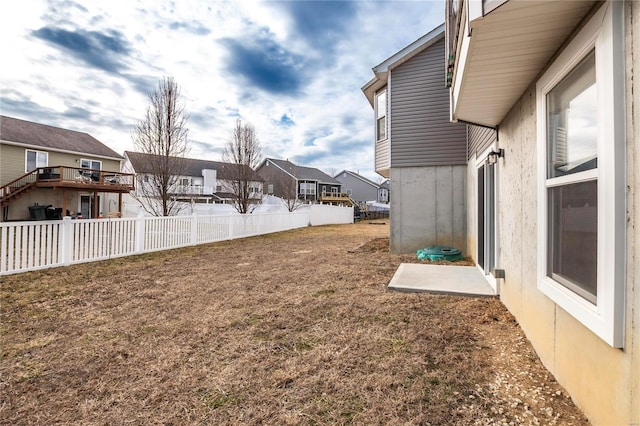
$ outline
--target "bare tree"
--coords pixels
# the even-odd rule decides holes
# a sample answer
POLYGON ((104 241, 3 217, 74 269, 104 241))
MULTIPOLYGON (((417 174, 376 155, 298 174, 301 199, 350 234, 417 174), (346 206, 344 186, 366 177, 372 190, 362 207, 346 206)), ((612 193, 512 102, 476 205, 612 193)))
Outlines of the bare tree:
MULTIPOLYGON (((278 195, 282 200, 285 206, 289 212, 293 212, 303 205, 303 201, 298 197, 298 184, 296 178, 282 172, 275 183, 278 195)), ((293 169, 294 176, 296 173, 293 169)))
POLYGON ((178 191, 180 177, 185 174, 186 166, 185 156, 188 152, 189 146, 187 137, 188 131, 186 126, 188 118, 180 89, 173 77, 164 77, 153 92, 149 94, 148 104, 144 118, 138 121, 132 137, 135 146, 138 151, 147 154, 148 162, 141 180, 138 185, 135 197, 147 212, 155 216, 168 216, 178 214, 180 210, 180 204, 172 195, 178 191))
POLYGON ((258 178, 255 169, 261 160, 261 147, 254 128, 250 123, 243 123, 238 119, 232 133, 231 138, 225 147, 223 153, 223 161, 230 164, 233 168, 231 176, 231 180, 232 186, 231 190, 234 196, 234 206, 238 212, 242 214, 251 213, 261 201, 261 194, 255 191, 258 178))

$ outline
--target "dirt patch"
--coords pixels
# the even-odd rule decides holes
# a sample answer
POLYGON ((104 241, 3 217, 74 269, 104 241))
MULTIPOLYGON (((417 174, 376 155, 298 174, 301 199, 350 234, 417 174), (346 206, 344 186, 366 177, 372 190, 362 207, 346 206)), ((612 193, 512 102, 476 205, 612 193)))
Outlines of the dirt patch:
POLYGON ((316 227, 228 242, 5 277, 1 286, 0 361, 0 421, 4 424, 325 424, 586 424, 585 419, 539 361, 514 320, 498 300, 390 292, 385 288, 400 262, 415 262, 415 256, 388 253, 388 226, 371 226, 363 222, 353 225, 316 227))

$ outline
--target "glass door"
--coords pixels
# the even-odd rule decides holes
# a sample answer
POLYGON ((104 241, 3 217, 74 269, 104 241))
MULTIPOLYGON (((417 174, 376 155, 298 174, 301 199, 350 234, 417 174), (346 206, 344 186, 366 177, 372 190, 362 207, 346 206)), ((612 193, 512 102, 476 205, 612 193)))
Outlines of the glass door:
POLYGON ((491 274, 496 265, 496 222, 495 212, 496 206, 495 183, 495 164, 483 163, 478 167, 478 192, 477 197, 478 203, 477 208, 477 233, 478 237, 477 260, 479 266, 484 272, 486 276, 491 274))
MULTIPOLYGON (((80 212, 83 218, 87 219, 88 218, 95 218, 93 215, 94 208, 93 207, 93 196, 85 195, 80 195, 80 212)), ((97 207, 99 210, 100 202, 100 198, 98 195, 97 200, 97 207)), ((96 212, 96 218, 99 213, 99 211, 96 212)))

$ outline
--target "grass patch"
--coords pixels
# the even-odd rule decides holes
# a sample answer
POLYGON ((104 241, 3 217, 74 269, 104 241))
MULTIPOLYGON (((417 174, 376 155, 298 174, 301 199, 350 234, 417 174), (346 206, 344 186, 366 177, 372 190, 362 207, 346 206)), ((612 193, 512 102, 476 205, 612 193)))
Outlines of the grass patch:
MULTIPOLYGON (((0 293, 0 370, 2 374, 0 417, 5 424, 255 424, 270 425, 491 424, 521 420, 526 402, 535 413, 540 411, 533 398, 541 383, 551 392, 560 389, 544 369, 512 317, 497 300, 389 292, 385 288, 400 262, 415 262, 415 255, 389 254, 388 226, 367 226, 366 222, 352 225, 312 227, 258 237, 3 277, 0 293), (516 392, 522 403, 514 405, 509 392, 516 392)), ((582 424, 583 418, 568 398, 549 398, 545 404, 561 415, 559 423, 582 424)))

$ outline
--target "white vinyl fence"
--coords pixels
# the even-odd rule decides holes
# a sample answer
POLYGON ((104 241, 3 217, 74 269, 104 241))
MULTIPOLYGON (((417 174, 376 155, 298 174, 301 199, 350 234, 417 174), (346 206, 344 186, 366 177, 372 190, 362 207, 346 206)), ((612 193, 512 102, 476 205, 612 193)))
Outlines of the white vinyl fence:
POLYGON ((261 213, 245 215, 236 214, 201 216, 146 217, 73 220, 67 217, 58 221, 0 223, 0 275, 4 275, 78 263, 88 262, 219 241, 253 236, 309 226, 329 224, 344 224, 353 222, 353 208, 315 205, 292 213, 261 213))

